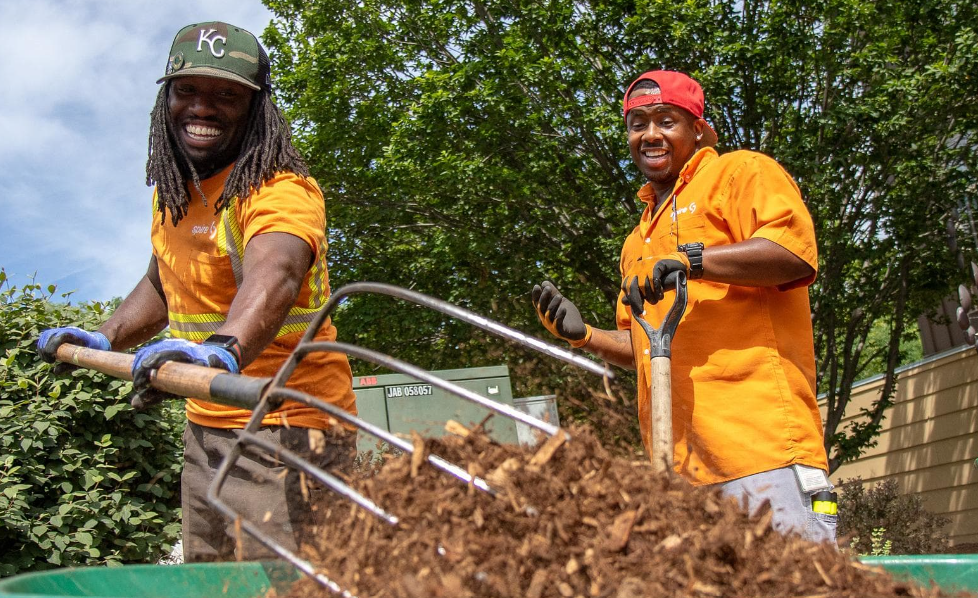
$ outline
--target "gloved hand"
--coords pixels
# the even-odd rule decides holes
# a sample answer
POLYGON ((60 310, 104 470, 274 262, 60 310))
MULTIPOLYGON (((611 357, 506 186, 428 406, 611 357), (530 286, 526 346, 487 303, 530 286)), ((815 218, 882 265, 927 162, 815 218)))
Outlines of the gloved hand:
POLYGON ((137 409, 143 409, 163 400, 177 398, 176 396, 153 388, 150 384, 152 372, 167 362, 174 361, 224 369, 232 373, 239 373, 239 365, 234 355, 229 351, 217 346, 197 344, 183 339, 167 339, 145 346, 136 352, 132 367, 134 394, 130 402, 137 409))
POLYGON ((653 305, 663 299, 665 289, 676 285, 677 272, 682 272, 689 277, 690 263, 688 258, 684 253, 676 252, 660 256, 651 257, 635 262, 626 273, 621 288, 624 293, 623 302, 634 310, 638 308, 644 311, 643 300, 653 305))
MULTIPOLYGON (((106 351, 112 350, 110 342, 103 334, 96 332, 89 332, 77 327, 62 327, 43 330, 40 334, 37 343, 38 352, 43 361, 50 363, 56 362, 56 351, 64 342, 88 348, 106 351)), ((57 374, 63 374, 74 370, 78 367, 65 363, 58 363, 53 370, 57 374)))
POLYGON ((583 322, 580 312, 572 302, 561 295, 557 288, 548 280, 539 285, 535 285, 531 292, 531 298, 539 319, 546 329, 553 335, 570 343, 573 347, 578 348, 584 346, 590 340, 592 333, 591 327, 583 322))

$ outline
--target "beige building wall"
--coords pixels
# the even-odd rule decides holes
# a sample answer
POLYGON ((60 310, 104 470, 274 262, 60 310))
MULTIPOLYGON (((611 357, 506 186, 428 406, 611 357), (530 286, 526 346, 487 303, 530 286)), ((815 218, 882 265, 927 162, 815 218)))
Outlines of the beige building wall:
MULTIPOLYGON (((857 460, 842 466, 831 476, 834 483, 859 476, 868 485, 888 478, 896 478, 902 493, 919 493, 927 510, 952 518, 947 530, 951 545, 978 543, 978 398, 978 351, 965 345, 898 369, 898 387, 893 406, 887 411, 878 443, 857 460)), ((847 413, 857 414, 877 397, 882 386, 882 376, 856 383, 847 413)), ((853 418, 849 417, 840 424, 840 431, 853 418)))

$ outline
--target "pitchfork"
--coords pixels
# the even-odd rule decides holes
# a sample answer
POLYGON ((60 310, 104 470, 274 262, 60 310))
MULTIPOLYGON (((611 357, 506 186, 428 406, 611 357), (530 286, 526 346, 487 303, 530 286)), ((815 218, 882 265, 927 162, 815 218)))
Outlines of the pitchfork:
MULTIPOLYGON (((382 353, 350 344, 314 340, 317 331, 342 301, 353 294, 375 294, 386 295, 438 311, 515 343, 607 378, 614 377, 609 369, 579 355, 528 336, 519 331, 447 302, 410 290, 382 283, 355 283, 339 288, 311 323, 299 344, 273 378, 253 378, 204 367, 172 362, 160 366, 152 380, 153 387, 181 396, 191 396, 250 410, 254 413, 220 466, 206 494, 212 506, 268 548, 329 590, 346 598, 355 598, 309 562, 281 545, 231 508, 220 496, 223 485, 245 448, 272 454, 287 465, 304 473, 389 524, 396 525, 399 519, 328 472, 313 465, 297 454, 255 435, 265 415, 287 400, 293 400, 318 409, 375 437, 408 454, 413 454, 415 449, 412 443, 308 394, 284 387, 299 364, 310 353, 326 351, 343 353, 410 376, 547 434, 551 441, 563 442, 570 436, 559 427, 531 416, 508 405, 491 400, 434 375, 420 368, 382 353)), ((93 369, 121 379, 131 379, 132 355, 100 351, 64 344, 57 351, 58 360, 93 369)), ((430 465, 484 492, 496 494, 485 480, 471 475, 463 468, 436 455, 425 457, 430 465)))

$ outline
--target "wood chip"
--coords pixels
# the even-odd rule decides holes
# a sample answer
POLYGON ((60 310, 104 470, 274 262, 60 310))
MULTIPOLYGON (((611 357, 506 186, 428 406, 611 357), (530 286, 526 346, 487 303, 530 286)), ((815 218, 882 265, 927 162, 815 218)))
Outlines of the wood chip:
POLYGON ((639 513, 638 510, 629 510, 616 517, 609 532, 608 537, 604 543, 604 548, 611 552, 619 552, 623 550, 628 542, 631 531, 639 513))
POLYGON ((470 462, 467 467, 467 472, 470 477, 468 484, 468 494, 471 495, 475 492, 475 480, 481 472, 481 468, 479 467, 477 463, 470 462))
POLYGON ((465 426, 460 423, 453 420, 448 420, 443 428, 449 433, 466 439, 472 432, 465 426))
POLYGON ((235 517, 234 523, 235 551, 236 557, 239 562, 244 560, 243 547, 243 541, 242 520, 240 516, 235 517))
POLYGON ((676 534, 672 534, 664 539, 656 546, 656 550, 671 550, 681 545, 682 543, 682 537, 676 534))
POLYGON ((644 598, 648 596, 647 589, 647 584, 644 580, 634 577, 626 577, 619 586, 614 598, 644 598))
POLYGON ((817 560, 812 561, 815 568, 827 586, 831 588, 834 587, 834 583, 832 581, 826 573, 821 565, 817 560))
POLYGON ((510 475, 522 469, 522 464, 518 458, 509 458, 488 474, 486 476, 486 480, 489 484, 501 488, 508 487, 510 475))
POLYGON ((568 575, 572 575, 581 569, 581 565, 576 559, 572 557, 566 564, 564 570, 568 575))
POLYGON ((550 461, 556 452, 566 441, 566 435, 562 430, 549 438, 530 460, 529 465, 532 467, 538 467, 550 461))
POLYGON ((698 594, 712 596, 723 596, 723 592, 722 589, 714 585, 697 581, 692 584, 692 591, 698 594))
POLYGON ((416 431, 412 430, 411 435, 413 447, 414 450, 411 457, 411 462, 410 473, 412 480, 418 476, 419 469, 426 459, 426 448, 424 440, 416 431))
POLYGON ((773 517, 773 511, 768 504, 761 508, 765 510, 757 521, 752 530, 756 537, 763 537, 771 528, 771 524, 773 517))
POLYGON ((537 569, 534 573, 531 579, 530 584, 526 591, 526 598, 541 598, 546 585, 548 575, 546 569, 537 569))

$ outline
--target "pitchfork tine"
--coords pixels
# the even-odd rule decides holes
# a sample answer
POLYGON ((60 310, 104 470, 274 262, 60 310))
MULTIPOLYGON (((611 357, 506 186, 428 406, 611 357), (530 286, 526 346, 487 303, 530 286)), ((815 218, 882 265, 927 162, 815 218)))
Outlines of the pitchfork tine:
MULTIPOLYGON (((538 352, 548 355, 609 379, 614 379, 614 373, 606 366, 602 367, 593 361, 572 352, 544 342, 523 333, 448 302, 431 297, 418 292, 388 284, 371 282, 361 282, 346 285, 332 293, 326 305, 316 315, 304 334, 300 345, 313 341, 318 330, 341 302, 346 298, 355 294, 379 294, 397 298, 438 311, 487 331, 507 340, 512 341, 538 352)), ((273 386, 281 387, 290 376, 303 356, 298 356, 294 351, 280 369, 273 381, 273 386)))

